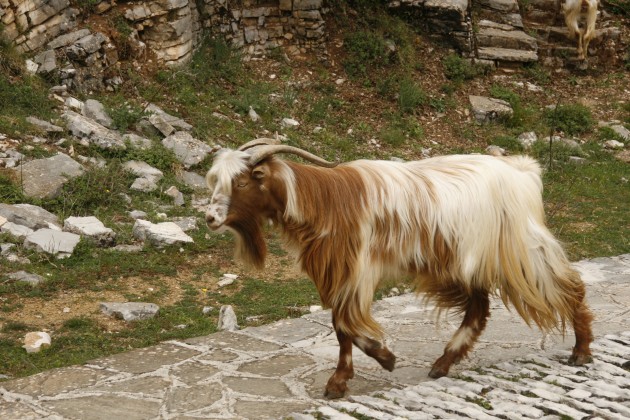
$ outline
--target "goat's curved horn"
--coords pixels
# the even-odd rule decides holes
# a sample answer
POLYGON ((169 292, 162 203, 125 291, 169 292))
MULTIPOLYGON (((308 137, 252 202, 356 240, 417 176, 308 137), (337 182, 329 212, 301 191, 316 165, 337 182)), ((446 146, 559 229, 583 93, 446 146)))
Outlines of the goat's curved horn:
POLYGON ((265 145, 276 145, 280 143, 278 139, 264 138, 259 138, 250 141, 240 146, 237 150, 240 151, 244 151, 251 148, 258 146, 265 145))
POLYGON ((311 153, 293 146, 283 145, 265 145, 257 148, 252 154, 250 158, 250 163, 255 164, 272 155, 279 153, 287 153, 296 155, 312 163, 328 168, 332 168, 338 165, 338 162, 329 162, 311 153))

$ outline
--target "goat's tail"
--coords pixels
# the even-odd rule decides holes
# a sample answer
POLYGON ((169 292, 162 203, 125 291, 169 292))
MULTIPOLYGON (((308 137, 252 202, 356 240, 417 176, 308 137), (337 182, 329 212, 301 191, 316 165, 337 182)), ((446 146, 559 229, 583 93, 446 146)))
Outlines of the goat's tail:
POLYGON ((519 197, 509 205, 509 214, 503 214, 499 236, 499 256, 502 274, 499 284, 499 293, 505 304, 510 303, 528 324, 533 322, 544 330, 550 330, 558 326, 560 320, 560 328, 563 332, 567 322, 572 322, 575 310, 582 303, 584 286, 578 273, 572 269, 561 245, 545 225, 545 219, 542 201, 542 185, 540 165, 533 159, 523 156, 506 159, 510 164, 521 171, 528 177, 528 181, 521 184, 519 197))
POLYGON ((581 306, 584 295, 584 286, 578 273, 572 269, 560 244, 544 226, 530 224, 529 243, 517 244, 505 237, 500 246, 500 257, 503 267, 504 279, 499 286, 499 293, 506 306, 511 304, 528 325, 533 321, 542 330, 548 331, 558 327, 564 333, 567 321, 572 324, 576 308, 581 306))

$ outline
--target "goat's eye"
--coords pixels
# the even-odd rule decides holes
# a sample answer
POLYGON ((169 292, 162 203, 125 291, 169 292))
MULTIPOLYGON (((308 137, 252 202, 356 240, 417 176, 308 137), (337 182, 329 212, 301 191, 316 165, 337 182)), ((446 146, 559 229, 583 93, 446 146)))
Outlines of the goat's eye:
POLYGON ((237 187, 242 188, 246 187, 248 184, 247 182, 243 181, 237 183, 237 187))

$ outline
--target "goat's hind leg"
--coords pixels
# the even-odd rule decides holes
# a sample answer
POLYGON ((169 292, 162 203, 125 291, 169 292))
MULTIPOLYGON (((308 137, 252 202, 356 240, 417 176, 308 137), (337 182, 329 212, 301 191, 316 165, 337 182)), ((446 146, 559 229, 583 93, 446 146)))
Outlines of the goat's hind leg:
POLYGON ((593 316, 585 301, 585 288, 583 283, 579 283, 575 290, 576 300, 577 303, 574 309, 572 322, 575 334, 576 342, 571 355, 568 361, 569 364, 575 366, 581 366, 592 361, 590 348, 590 344, 593 340, 591 325, 593 316))
POLYGON ((429 374, 430 377, 437 378, 447 375, 452 364, 457 363, 468 353, 485 327, 490 313, 489 308, 489 299, 488 292, 484 291, 476 290, 469 296, 465 305, 465 313, 464 318, 459 328, 447 345, 442 356, 435 361, 429 374))

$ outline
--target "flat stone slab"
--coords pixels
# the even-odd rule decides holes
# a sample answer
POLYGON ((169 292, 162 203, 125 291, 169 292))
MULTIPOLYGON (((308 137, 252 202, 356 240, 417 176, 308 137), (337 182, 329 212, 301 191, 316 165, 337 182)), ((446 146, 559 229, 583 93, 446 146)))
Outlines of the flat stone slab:
POLYGON ((536 51, 528 51, 504 48, 486 47, 478 47, 478 56, 480 59, 495 60, 517 62, 533 62, 538 61, 538 55, 536 51))
POLYGON ((64 230, 69 232, 88 237, 95 241, 100 246, 113 246, 115 243, 116 234, 112 229, 105 227, 103 223, 94 216, 80 217, 71 216, 64 221, 64 230))
POLYGON ((63 115, 68 128, 73 135, 103 149, 117 148, 122 149, 126 148, 124 140, 118 132, 111 130, 95 121, 73 111, 67 110, 63 115))
POLYGON ((510 117, 514 112, 508 102, 498 99, 472 95, 470 95, 469 99, 475 119, 479 122, 487 122, 502 117, 510 117))
POLYGON ((134 237, 140 240, 146 241, 150 243, 154 246, 159 247, 181 243, 192 243, 193 239, 185 233, 180 226, 172 222, 165 222, 154 224, 146 220, 136 219, 133 229, 134 237))
POLYGON ((339 347, 330 322, 330 310, 323 310, 298 318, 232 332, 221 332, 180 341, 172 341, 91 361, 84 366, 52 370, 30 377, 0 382, 0 415, 7 418, 29 418, 32 409, 34 418, 108 418, 113 415, 127 417, 276 419, 293 418, 297 420, 371 418, 379 420, 441 418, 481 419, 490 418, 630 418, 630 322, 627 316, 630 298, 630 254, 581 261, 574 265, 585 281, 588 301, 594 314, 593 362, 582 367, 568 366, 567 361, 573 344, 573 334, 543 334, 506 309, 498 298, 491 299, 491 315, 487 327, 467 359, 454 366, 448 376, 435 381, 427 377, 429 369, 461 322, 461 315, 448 314, 436 319, 434 307, 409 292, 373 303, 373 317, 384 327, 386 344, 397 356, 396 369, 390 373, 355 348, 353 358, 355 377, 348 382, 350 390, 345 398, 331 401, 323 398, 323 388, 336 367, 339 347))
POLYGON ((107 315, 116 317, 128 321, 126 322, 153 318, 159 311, 159 306, 153 303, 127 302, 122 303, 118 302, 103 302, 99 305, 102 312, 107 315))
POLYGON ((19 272, 12 273, 7 276, 9 278, 16 281, 26 282, 34 286, 39 284, 45 281, 44 278, 36 274, 25 272, 27 271, 17 271, 19 272))
POLYGON ((187 169, 203 161, 209 154, 212 149, 212 147, 196 139, 194 139, 190 133, 183 131, 179 131, 163 139, 162 144, 168 149, 172 150, 177 158, 183 165, 187 169))
POLYGON ((52 213, 49 212, 41 207, 29 204, 18 204, 12 205, 0 203, 0 216, 5 218, 10 222, 27 227, 34 230, 42 228, 56 228, 61 231, 58 217, 52 213))
POLYGON ((21 179, 25 195, 29 197, 40 198, 54 198, 60 193, 63 186, 68 180, 74 178, 83 174, 84 170, 83 166, 65 154, 60 153, 52 157, 43 159, 39 159, 27 162, 21 165, 14 170, 21 179))
POLYGON ((73 253, 74 249, 80 240, 80 236, 72 233, 59 231, 50 229, 40 229, 25 238, 24 243, 25 248, 34 249, 38 252, 43 252, 57 256, 59 258, 63 258, 69 256, 73 253))

